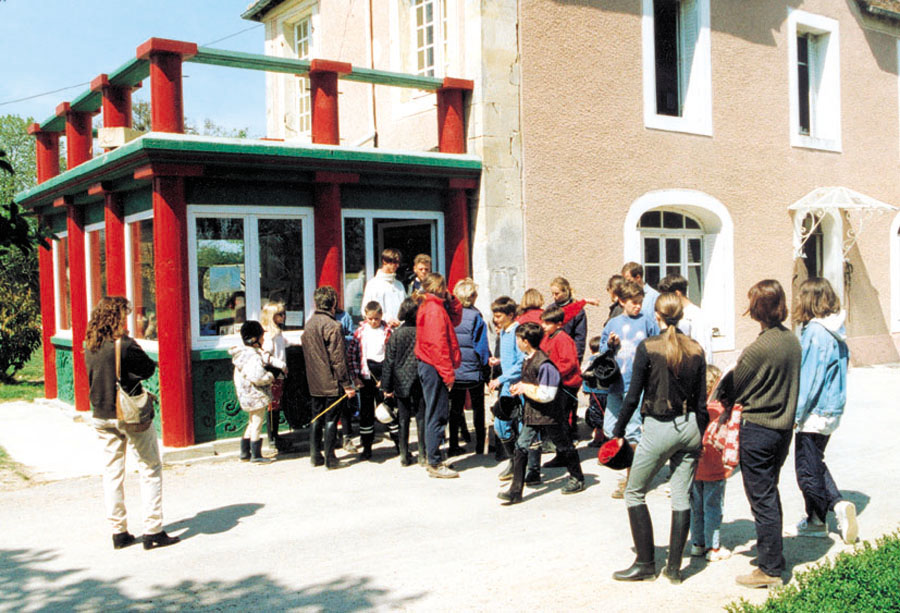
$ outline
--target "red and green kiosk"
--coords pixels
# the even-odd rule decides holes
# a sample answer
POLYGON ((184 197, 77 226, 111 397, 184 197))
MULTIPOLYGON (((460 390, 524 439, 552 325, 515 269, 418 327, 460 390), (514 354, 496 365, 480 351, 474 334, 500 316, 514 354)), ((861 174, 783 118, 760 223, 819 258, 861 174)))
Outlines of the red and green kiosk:
POLYGON ((452 284, 470 272, 470 211, 481 176, 481 160, 466 154, 465 108, 472 81, 378 71, 327 60, 296 60, 205 48, 186 42, 152 38, 137 48, 136 56, 111 73, 99 75, 82 95, 57 107, 54 115, 29 129, 36 142, 38 185, 15 198, 62 238, 39 253, 45 395, 71 403, 80 411, 90 410, 83 345, 90 307, 104 294, 127 296, 136 308, 131 330, 160 365, 149 385, 161 398, 156 426, 165 446, 178 447, 239 435, 245 422, 234 396, 227 345, 238 341, 233 332, 205 323, 206 296, 241 287, 248 318, 256 315, 265 295, 267 272, 279 259, 259 252, 265 232, 285 234, 283 228, 305 228, 295 243, 281 241, 281 259, 297 258, 284 274, 296 277, 294 326, 299 332, 315 286, 330 285, 344 292, 351 259, 373 273, 372 217, 402 218, 404 210, 436 223, 435 259, 452 284), (182 64, 186 62, 304 75, 309 78, 312 101, 312 144, 258 139, 217 138, 184 134, 182 64), (438 152, 391 151, 340 146, 338 80, 421 89, 436 92, 438 152), (93 117, 101 111, 104 130, 131 129, 131 95, 149 76, 152 131, 93 157, 93 117), (240 266, 199 266, 212 244, 221 258, 242 258, 240 266), (352 254, 347 243, 350 224, 364 232, 352 254), (60 137, 65 137, 67 171, 59 173, 60 137), (205 243, 198 238, 211 219, 216 230, 205 243))

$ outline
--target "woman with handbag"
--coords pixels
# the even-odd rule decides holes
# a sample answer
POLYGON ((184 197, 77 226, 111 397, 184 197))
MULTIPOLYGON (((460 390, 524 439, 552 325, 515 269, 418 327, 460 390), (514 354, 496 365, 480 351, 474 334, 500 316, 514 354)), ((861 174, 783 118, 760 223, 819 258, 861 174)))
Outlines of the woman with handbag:
POLYGON ((690 491, 701 450, 702 433, 707 425, 706 398, 706 360, 700 345, 676 329, 684 311, 680 299, 674 293, 663 293, 655 303, 655 317, 663 332, 641 341, 635 352, 631 381, 623 406, 613 430, 613 435, 623 446, 626 427, 640 403, 644 431, 635 452, 624 495, 637 557, 629 568, 614 573, 613 578, 622 581, 652 580, 656 577, 652 524, 645 498, 654 477, 667 462, 672 462, 672 474, 670 482, 672 511, 668 561, 664 572, 672 583, 681 583, 680 566, 690 524, 690 491))
POLYGON ((179 543, 179 538, 169 536, 162 528, 162 467, 156 433, 152 426, 152 398, 141 398, 144 393, 140 382, 153 374, 157 365, 127 333, 127 317, 131 312, 130 304, 124 297, 103 297, 93 310, 87 329, 85 358, 90 388, 90 399, 93 415, 93 426, 104 448, 103 482, 107 515, 113 530, 113 547, 118 550, 136 542, 136 538, 127 531, 127 516, 124 500, 124 487, 126 446, 132 446, 138 459, 144 523, 143 548, 150 549, 179 543), (143 409, 138 423, 129 415, 122 415, 123 408, 132 409, 143 401, 151 403, 143 409), (119 398, 122 393, 132 398, 119 398))

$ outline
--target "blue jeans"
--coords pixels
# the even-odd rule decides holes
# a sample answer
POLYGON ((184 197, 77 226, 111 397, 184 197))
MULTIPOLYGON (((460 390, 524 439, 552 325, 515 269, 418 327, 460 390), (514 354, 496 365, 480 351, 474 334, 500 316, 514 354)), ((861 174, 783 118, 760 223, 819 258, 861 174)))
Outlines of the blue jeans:
POLYGON ((427 462, 434 467, 441 463, 440 448, 443 442, 445 428, 449 419, 449 392, 441 377, 433 366, 423 361, 418 361, 418 372, 422 387, 425 404, 426 438, 427 462))
MULTIPOLYGON (((613 431, 624 404, 624 396, 614 392, 609 392, 607 398, 607 405, 604 414, 603 430, 605 435, 609 438, 613 438, 613 431)), ((625 438, 628 443, 635 445, 639 443, 641 438, 641 425, 642 421, 640 411, 638 408, 634 413, 626 426, 625 434, 625 438)))
POLYGON ((798 432, 795 437, 795 469, 797 481, 804 498, 807 517, 811 519, 815 517, 824 522, 827 514, 842 497, 827 466, 824 461, 824 452, 831 436, 813 433, 798 432))
POLYGON ((694 481, 691 490, 691 533, 692 545, 717 550, 720 546, 720 531, 726 481, 724 479, 716 481, 694 481))

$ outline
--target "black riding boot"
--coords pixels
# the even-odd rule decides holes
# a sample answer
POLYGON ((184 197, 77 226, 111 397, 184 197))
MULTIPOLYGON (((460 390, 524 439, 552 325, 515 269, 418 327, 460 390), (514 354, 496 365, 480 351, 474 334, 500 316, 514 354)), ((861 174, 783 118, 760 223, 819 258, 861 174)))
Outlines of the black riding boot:
POLYGON ((361 433, 361 441, 363 448, 361 459, 366 460, 370 460, 372 456, 372 448, 374 440, 374 432, 370 432, 366 433, 361 433))
POLYGON ((633 539, 637 554, 634 562, 629 568, 613 573, 613 579, 621 581, 631 581, 652 580, 656 578, 652 523, 647 505, 628 506, 628 512, 633 539))
MULTIPOLYGON (((509 462, 499 476, 500 481, 507 481, 513 478, 513 461, 516 452, 515 447, 515 439, 510 439, 506 440, 500 440, 500 444, 505 454, 509 459, 509 462)), ((523 474, 523 483, 524 481, 524 472, 523 474)), ((524 461, 522 466, 525 466, 524 461)))
POLYGON ((241 461, 249 461, 251 457, 250 448, 250 442, 249 438, 242 438, 240 441, 240 455, 239 457, 241 461))
POLYGON ((518 503, 522 501, 522 493, 524 485, 527 460, 527 451, 516 448, 512 460, 512 481, 508 491, 501 491, 497 497, 504 501, 503 505, 510 505, 518 503))
POLYGON ((412 464, 413 460, 409 451, 409 441, 410 419, 408 412, 401 412, 399 419, 398 446, 400 455, 401 466, 408 466, 412 464))
POLYGON ((667 565, 665 569, 665 574, 672 584, 680 584, 682 580, 680 571, 683 553, 690 527, 690 510, 674 511, 673 509, 672 513, 669 548, 668 559, 667 565))
POLYGON ((309 426, 310 436, 310 440, 309 444, 310 452, 310 460, 313 467, 324 465, 324 458, 321 451, 322 436, 323 430, 323 423, 320 419, 309 426))

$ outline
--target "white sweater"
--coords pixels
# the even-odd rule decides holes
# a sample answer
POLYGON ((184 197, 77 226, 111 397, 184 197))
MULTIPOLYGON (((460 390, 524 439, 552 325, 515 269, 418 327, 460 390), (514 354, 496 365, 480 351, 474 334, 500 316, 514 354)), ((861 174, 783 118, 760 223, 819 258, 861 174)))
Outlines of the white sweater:
POLYGON ((403 285, 396 279, 396 275, 383 272, 379 269, 374 277, 366 285, 361 306, 364 311, 367 302, 376 301, 382 306, 384 320, 389 321, 396 320, 399 308, 406 296, 403 285))

